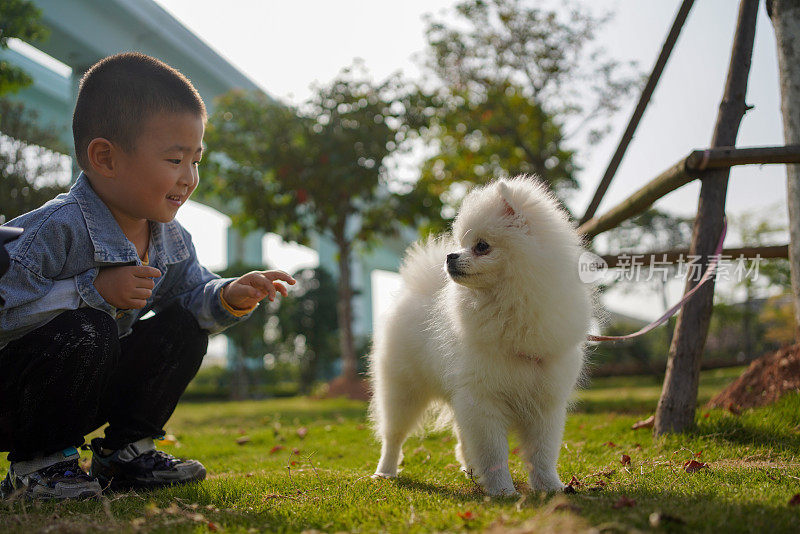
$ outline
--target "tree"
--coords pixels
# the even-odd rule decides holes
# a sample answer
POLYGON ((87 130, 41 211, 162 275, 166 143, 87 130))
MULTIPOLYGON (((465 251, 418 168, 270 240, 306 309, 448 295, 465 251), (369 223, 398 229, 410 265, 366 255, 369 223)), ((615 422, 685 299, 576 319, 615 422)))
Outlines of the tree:
MULTIPOLYGON (((5 61, 0 61, 0 224, 37 207, 67 188, 62 177, 68 165, 61 155, 68 154, 68 148, 63 145, 54 131, 38 126, 38 117, 35 112, 28 110, 21 104, 7 100, 6 95, 32 84, 32 80, 23 70, 5 61)), ((47 37, 47 30, 39 21, 42 12, 29 1, 21 0, 4 0, 0 5, 0 49, 8 48, 8 39, 17 38, 29 41, 41 40, 47 37)))
POLYGON ((0 98, 0 224, 40 206, 48 200, 67 189, 69 163, 66 155, 68 151, 53 130, 47 130, 38 126, 36 113, 25 109, 23 105, 0 98))
POLYGON ((608 129, 605 117, 619 109, 635 85, 633 75, 623 75, 620 63, 604 58, 603 51, 591 47, 595 33, 606 19, 592 16, 576 7, 567 14, 528 6, 521 0, 463 0, 454 7, 455 13, 445 21, 429 19, 427 29, 428 53, 423 67, 428 77, 419 90, 410 124, 437 152, 422 165, 421 185, 438 197, 444 208, 452 208, 460 199, 469 183, 482 183, 498 176, 535 173, 546 181, 561 198, 577 186, 575 152, 567 146, 577 133, 587 131, 590 141, 598 141, 608 129))
POLYGON ((217 111, 210 117, 206 138, 211 154, 212 177, 202 179, 197 192, 199 198, 234 203, 241 208, 232 216, 233 224, 242 229, 260 228, 275 232, 287 240, 307 243, 314 234, 331 238, 338 250, 338 320, 343 369, 339 384, 359 384, 352 326, 351 260, 355 243, 372 241, 378 236, 393 233, 398 223, 412 220, 420 203, 413 189, 403 193, 390 191, 386 159, 397 147, 397 139, 402 138, 402 106, 398 99, 402 86, 395 77, 378 84, 368 81, 361 69, 344 69, 329 85, 317 87, 311 99, 299 108, 283 105, 262 94, 230 93, 217 100, 217 111))
POLYGON ((293 275, 297 282, 288 297, 281 299, 277 315, 283 343, 298 353, 300 364, 300 380, 299 389, 301 393, 308 394, 319 377, 322 365, 339 357, 336 302, 337 298, 336 283, 332 276, 322 268, 301 270, 293 275))
MULTIPOLYGON (((279 306, 266 300, 254 310, 252 315, 248 320, 239 322, 226 330, 225 335, 234 348, 232 365, 233 377, 231 388, 231 399, 240 400, 250 397, 250 380, 248 376, 248 370, 252 365, 248 363, 258 360, 258 366, 263 366, 262 359, 265 354, 274 349, 274 344, 268 341, 265 331, 265 327, 269 314, 279 306)), ((217 273, 224 278, 241 276, 241 274, 255 270, 261 270, 265 266, 252 266, 241 264, 233 264, 217 273)))
MULTIPOLYGON (((28 0, 3 0, 0 4, 0 49, 8 49, 8 39, 17 38, 26 41, 40 41, 47 37, 50 32, 39 21, 41 14, 41 10, 35 7, 34 3, 28 0)), ((20 68, 10 64, 6 61, 0 61, 0 96, 10 92, 14 92, 32 83, 32 79, 20 68)))

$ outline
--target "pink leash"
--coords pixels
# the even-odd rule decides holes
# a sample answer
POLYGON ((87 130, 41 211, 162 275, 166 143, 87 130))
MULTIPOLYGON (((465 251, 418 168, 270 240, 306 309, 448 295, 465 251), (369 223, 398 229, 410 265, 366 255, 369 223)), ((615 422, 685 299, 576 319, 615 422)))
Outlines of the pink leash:
POLYGON ((586 340, 595 342, 608 341, 618 341, 630 339, 640 336, 650 331, 663 324, 679 310, 690 298, 693 294, 711 278, 716 270, 723 248, 723 243, 726 235, 727 227, 726 219, 723 219, 723 228, 715 253, 713 257, 713 261, 709 262, 708 267, 698 284, 683 296, 683 298, 663 315, 655 321, 647 325, 641 329, 631 334, 619 336, 602 336, 588 335, 586 340))

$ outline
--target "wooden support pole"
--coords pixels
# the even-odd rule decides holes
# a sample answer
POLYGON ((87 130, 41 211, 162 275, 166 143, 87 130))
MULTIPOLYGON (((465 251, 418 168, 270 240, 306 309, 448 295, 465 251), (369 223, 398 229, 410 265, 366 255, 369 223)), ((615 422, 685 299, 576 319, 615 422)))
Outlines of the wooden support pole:
POLYGON ((723 147, 692 151, 689 155, 649 182, 602 216, 595 217, 580 226, 578 231, 590 238, 616 227, 619 223, 641 213, 663 196, 704 175, 701 171, 738 165, 755 164, 777 164, 800 163, 800 145, 791 145, 778 147, 755 147, 745 148, 723 147))
MULTIPOLYGON (((650 263, 650 258, 657 262, 676 263, 682 259, 686 259, 690 256, 689 249, 674 249, 672 250, 642 253, 632 252, 600 256, 610 269, 621 265, 625 266, 633 257, 642 262, 643 267, 647 267, 650 263)), ((728 248, 722 250, 722 257, 729 257, 733 260, 741 258, 748 259, 766 259, 789 258, 789 245, 775 245, 771 246, 728 248)))
POLYGON ((751 147, 745 148, 725 147, 711 148, 707 150, 696 150, 690 153, 686 160, 687 170, 699 171, 714 168, 719 168, 738 165, 757 164, 785 164, 800 163, 800 144, 775 147, 751 147))
MULTIPOLYGON (((655 417, 654 434, 659 435, 687 430, 694 425, 701 357, 705 343, 713 305, 714 281, 712 277, 683 307, 677 321, 668 359, 666 374, 655 417)), ((734 146, 740 124, 746 110, 745 98, 752 54, 759 0, 741 0, 724 94, 719 110, 711 147, 734 146)), ((707 171, 702 181, 697 214, 694 224, 690 254, 703 256, 702 262, 707 269, 709 255, 713 253, 722 231, 726 196, 730 167, 707 171)), ((697 282, 691 278, 687 280, 685 291, 691 290, 697 282)))
POLYGON ((647 106, 654 91, 673 48, 679 36, 684 23, 693 4, 694 0, 684 0, 680 7, 672 26, 640 97, 636 107, 622 136, 618 146, 609 164, 585 213, 580 222, 582 224, 591 219, 594 215, 615 174, 647 106))
MULTIPOLYGON (((785 143, 800 143, 800 70, 797 63, 800 58, 800 0, 768 0, 767 7, 775 32, 779 70, 781 97, 781 108, 784 131, 785 143)), ((792 292, 795 311, 795 338, 800 341, 800 165, 788 165, 787 170, 787 203, 789 215, 790 255, 790 265, 792 292)))

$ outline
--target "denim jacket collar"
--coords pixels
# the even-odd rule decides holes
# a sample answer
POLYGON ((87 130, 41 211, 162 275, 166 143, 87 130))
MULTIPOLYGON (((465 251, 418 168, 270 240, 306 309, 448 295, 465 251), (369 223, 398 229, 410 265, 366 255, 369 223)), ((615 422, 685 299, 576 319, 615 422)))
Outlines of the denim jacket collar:
MULTIPOLYGON (((139 259, 134 246, 126 237, 108 208, 92 188, 85 174, 81 173, 69 193, 76 201, 83 215, 94 250, 94 260, 101 263, 138 263, 139 259)), ((161 265, 174 264, 185 260, 191 256, 177 224, 174 220, 168 223, 150 222, 151 239, 150 247, 156 256, 156 262, 161 265)))

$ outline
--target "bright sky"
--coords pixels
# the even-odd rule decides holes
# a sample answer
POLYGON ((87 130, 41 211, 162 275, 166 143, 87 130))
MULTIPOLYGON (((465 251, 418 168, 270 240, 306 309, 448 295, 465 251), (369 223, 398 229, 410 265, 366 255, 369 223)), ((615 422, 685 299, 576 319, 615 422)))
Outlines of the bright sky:
MULTIPOLYGON (((227 3, 224 11, 217 0, 155 0, 273 96, 298 103, 308 96, 313 82, 326 82, 358 56, 379 79, 399 69, 412 77, 417 71, 411 57, 424 49, 423 15, 455 4, 450 0, 407 0, 401 3, 360 0, 273 2, 242 0, 227 3)), ((599 210, 600 214, 696 148, 705 148, 710 141, 726 75, 738 4, 730 0, 704 0, 695 4, 635 138, 599 210)), ((614 11, 617 17, 597 36, 611 56, 622 61, 637 60, 643 72, 649 73, 681 1, 643 2, 639 0, 598 1, 581 3, 614 11)), ((775 42, 771 25, 763 6, 760 10, 747 101, 756 107, 745 116, 738 139, 738 146, 783 145, 775 42)), ((732 171, 727 203, 729 215, 757 209, 768 210, 785 220, 785 170, 782 166, 738 167, 732 171)), ((625 126, 635 102, 631 101, 615 119, 615 131, 601 144, 584 150, 580 178, 583 189, 570 200, 571 207, 579 214, 585 209, 625 126)), ((225 221, 220 219, 218 232, 208 230, 211 216, 202 208, 186 207, 179 217, 191 229, 194 219, 203 218, 203 240, 193 231, 201 255, 210 265, 218 265, 225 256, 221 239, 225 221)), ((618 295, 608 300, 614 308, 634 315, 652 317, 661 313, 661 300, 650 294, 618 295)), ((699 184, 691 184, 661 200, 657 207, 688 216, 696 211, 699 184)), ((273 242, 269 247, 272 264, 291 271, 294 261, 309 263, 312 259, 281 250, 273 242)), ((681 282, 670 287, 670 300, 676 301, 682 289, 681 282)), ((388 289, 379 293, 380 307, 386 306, 388 289)), ((393 285, 381 276, 384 289, 393 285)), ((737 243, 735 234, 725 244, 737 243)))

